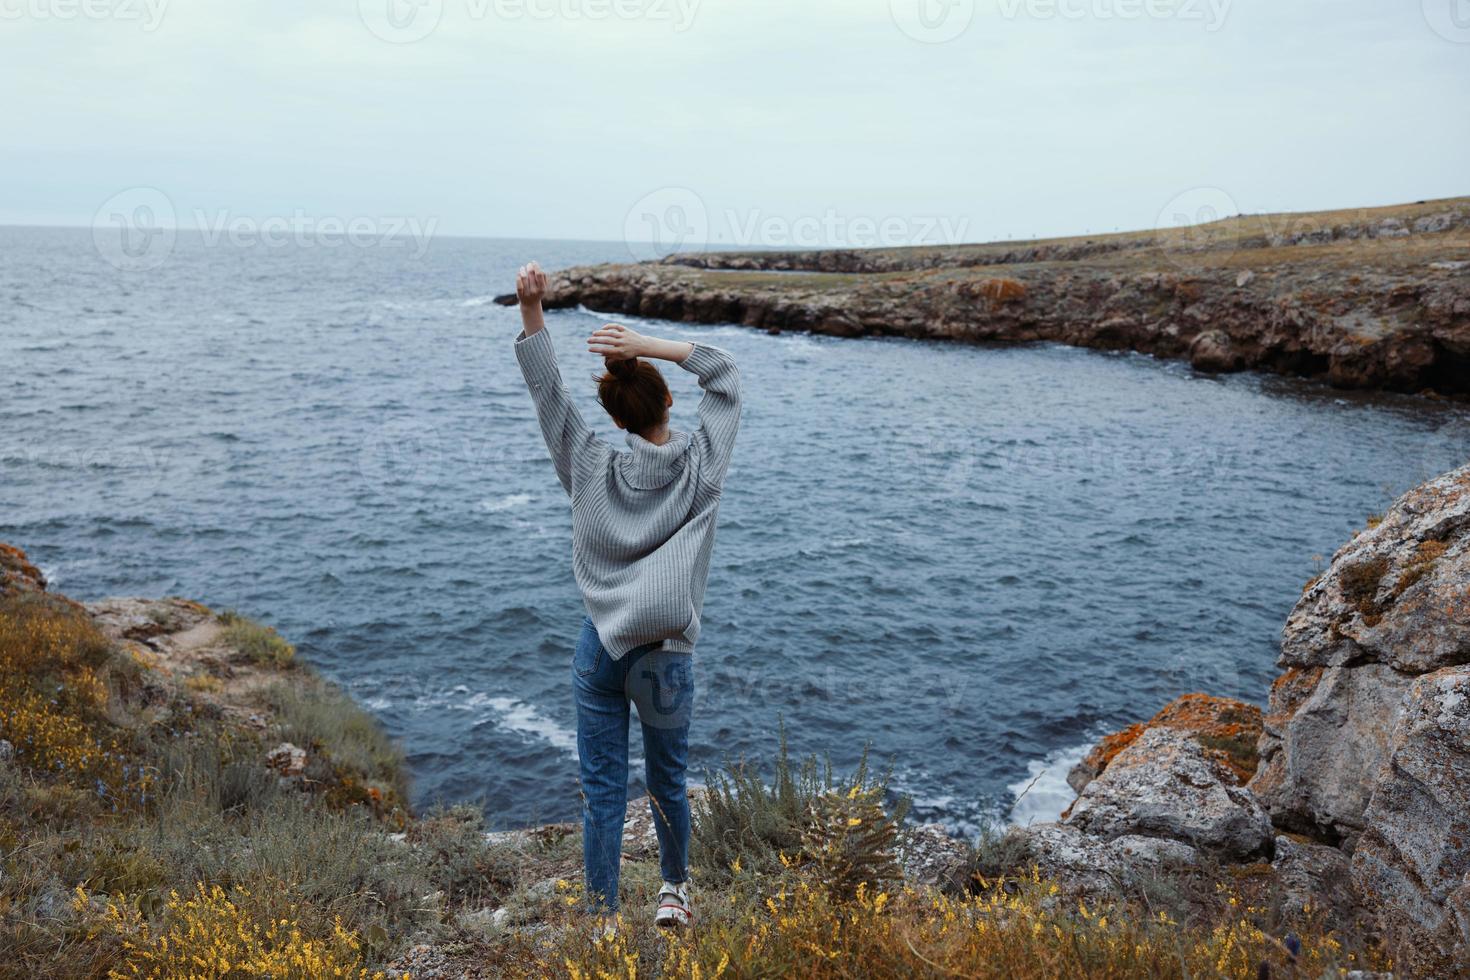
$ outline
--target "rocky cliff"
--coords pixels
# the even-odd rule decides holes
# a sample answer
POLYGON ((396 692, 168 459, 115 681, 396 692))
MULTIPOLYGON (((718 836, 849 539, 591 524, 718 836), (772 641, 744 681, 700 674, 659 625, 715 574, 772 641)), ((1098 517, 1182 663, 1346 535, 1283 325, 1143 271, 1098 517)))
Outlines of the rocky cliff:
POLYGON ((1316 378, 1344 387, 1470 396, 1470 197, 1395 207, 1309 214, 1244 216, 1186 229, 1024 243, 894 249, 678 254, 658 263, 579 267, 553 274, 547 305, 704 323, 733 322, 770 331, 801 330, 840 336, 896 336, 976 342, 1054 342, 1188 359, 1199 370, 1217 372, 1255 369, 1316 378))
POLYGON ((1297 903, 1329 910, 1338 923, 1369 921, 1389 939, 1409 975, 1470 976, 1470 465, 1409 491, 1337 553, 1323 575, 1308 584, 1284 628, 1279 677, 1270 691, 1268 710, 1203 695, 1185 695, 1149 720, 1104 739, 1070 775, 1079 796, 1058 822, 1025 828, 1013 843, 1020 853, 1081 893, 1096 893, 1181 864, 1215 861, 1229 867, 1256 866, 1297 903))
MULTIPOLYGON (((487 834, 476 808, 408 813, 399 752, 347 697, 294 660, 292 647, 270 629, 183 599, 115 599, 82 605, 52 592, 21 551, 0 544, 0 949, 0 976, 194 975, 201 961, 217 976, 457 977, 626 974, 638 960, 672 976, 736 975, 889 976, 1321 976, 1383 963, 1388 950, 1401 976, 1470 976, 1470 465, 1408 492, 1339 551, 1291 612, 1268 708, 1192 693, 1102 742, 1069 776, 1079 797, 1057 821, 1017 829, 973 848, 932 826, 904 827, 864 768, 847 781, 781 761, 773 780, 740 766, 718 776, 696 800, 694 855, 705 925, 684 943, 669 943, 635 918, 611 941, 579 917, 579 829, 571 824, 487 834)), ((643 908, 658 888, 657 846, 648 809, 631 804, 623 844, 628 905, 643 908)))

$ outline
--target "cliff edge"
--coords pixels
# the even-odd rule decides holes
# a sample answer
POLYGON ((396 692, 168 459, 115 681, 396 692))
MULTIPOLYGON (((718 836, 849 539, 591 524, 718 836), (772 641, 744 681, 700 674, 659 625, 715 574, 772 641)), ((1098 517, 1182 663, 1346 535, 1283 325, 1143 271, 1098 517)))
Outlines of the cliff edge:
MULTIPOLYGON (((1025 242, 884 249, 680 253, 658 262, 577 267, 553 274, 546 305, 703 323, 736 323, 773 332, 797 330, 840 336, 883 336, 1007 343, 1049 341, 1105 350, 1131 350, 1189 362, 1206 373, 1253 369, 1318 379, 1340 387, 1470 396, 1470 197, 1392 207, 1297 214, 1245 215, 1183 229, 1025 242)), ((496 301, 514 305, 513 294, 496 301)))

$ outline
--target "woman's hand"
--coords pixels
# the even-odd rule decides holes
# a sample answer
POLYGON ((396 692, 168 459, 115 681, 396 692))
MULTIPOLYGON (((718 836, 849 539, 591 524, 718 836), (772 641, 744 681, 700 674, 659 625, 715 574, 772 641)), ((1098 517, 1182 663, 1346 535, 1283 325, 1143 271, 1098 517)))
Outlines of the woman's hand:
POLYGON ((607 324, 588 338, 588 352, 604 357, 608 362, 638 357, 660 359, 681 363, 689 356, 694 346, 687 342, 666 340, 642 335, 625 326, 617 324, 607 324))
POLYGON ((547 277, 536 262, 532 261, 518 270, 516 282, 516 292, 521 306, 540 306, 547 289, 547 277))
POLYGON ((588 349, 590 353, 602 356, 608 361, 624 360, 648 355, 647 348, 649 339, 627 327, 617 324, 607 324, 588 337, 588 349))

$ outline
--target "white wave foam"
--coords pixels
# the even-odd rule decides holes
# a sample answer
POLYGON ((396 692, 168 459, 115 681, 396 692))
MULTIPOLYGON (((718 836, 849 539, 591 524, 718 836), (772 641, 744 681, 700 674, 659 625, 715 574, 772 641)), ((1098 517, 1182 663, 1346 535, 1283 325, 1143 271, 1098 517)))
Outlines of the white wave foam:
POLYGON ((868 544, 868 538, 856 537, 840 537, 834 538, 813 547, 796 549, 799 554, 808 557, 816 557, 830 552, 844 550, 850 548, 860 548, 868 544))
POLYGON ((463 308, 473 308, 483 306, 493 302, 495 295, 480 296, 472 297, 463 301, 460 305, 463 308))
POLYGON ((1091 740, 1083 744, 1055 751, 1042 758, 1028 763, 1026 777, 1006 787, 1016 799, 1010 810, 1010 823, 1023 826, 1036 822, 1054 821, 1076 796, 1066 781, 1067 774, 1091 749, 1096 740, 1091 740))
POLYGON ((478 694, 470 699, 469 704, 487 707, 494 713, 476 721, 476 725, 493 721, 502 729, 542 740, 562 752, 575 756, 577 749, 576 732, 563 728, 545 716, 535 707, 513 698, 478 694))
POLYGON ((37 566, 46 583, 49 590, 54 591, 57 584, 60 580, 59 572, 57 566, 37 566))
POLYGON ((488 513, 500 512, 524 506, 534 499, 533 495, 526 493, 515 493, 496 498, 488 498, 480 502, 478 506, 481 511, 488 513))
POLYGON ((383 712, 391 708, 393 703, 391 699, 385 696, 379 696, 362 699, 362 705, 372 711, 379 712, 383 712))

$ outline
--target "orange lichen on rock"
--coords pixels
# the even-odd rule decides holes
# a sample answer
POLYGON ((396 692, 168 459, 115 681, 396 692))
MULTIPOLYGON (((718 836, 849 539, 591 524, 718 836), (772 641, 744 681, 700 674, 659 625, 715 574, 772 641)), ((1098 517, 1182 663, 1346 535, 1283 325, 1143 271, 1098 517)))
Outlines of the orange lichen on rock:
POLYGON ((1101 739, 1069 776, 1069 783, 1077 791, 1102 772, 1117 755, 1146 731, 1155 728, 1169 728, 1188 732, 1206 750, 1206 754, 1242 784, 1254 774, 1258 761, 1256 745, 1262 730, 1262 713, 1260 708, 1234 699, 1192 693, 1181 696, 1166 706, 1148 721, 1137 723, 1101 739))
POLYGON ((4 543, 0 543, 0 596, 21 592, 42 591, 46 588, 46 581, 39 569, 30 562, 24 552, 18 548, 4 543))
POLYGON ((966 293, 974 297, 987 299, 992 305, 1001 305, 1020 301, 1027 295, 1027 289, 1023 282, 1009 278, 989 278, 964 287, 966 293))

